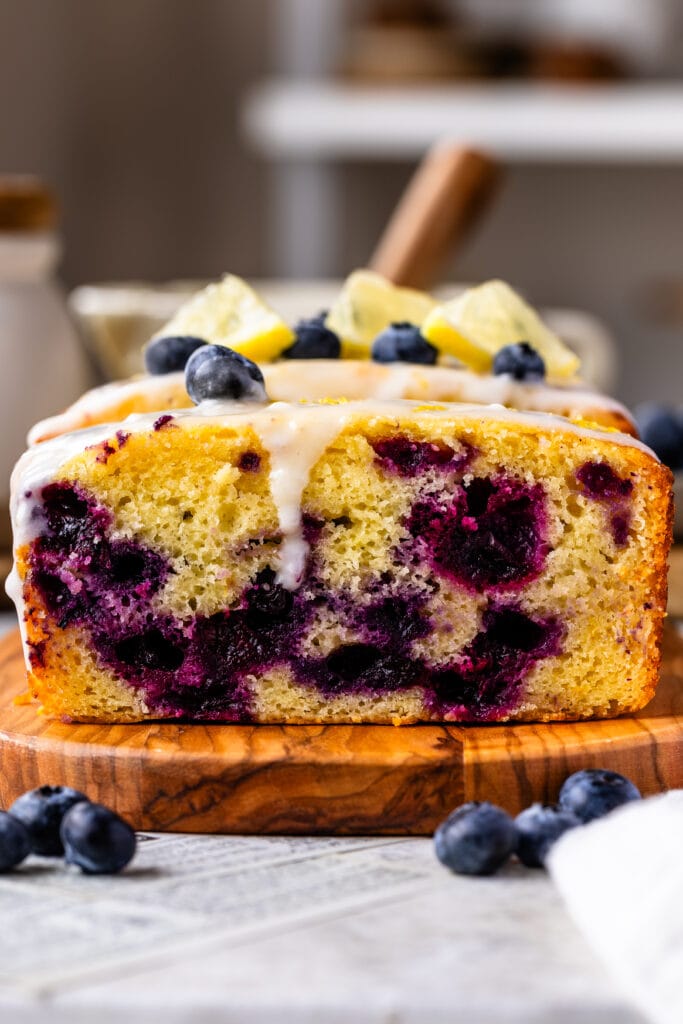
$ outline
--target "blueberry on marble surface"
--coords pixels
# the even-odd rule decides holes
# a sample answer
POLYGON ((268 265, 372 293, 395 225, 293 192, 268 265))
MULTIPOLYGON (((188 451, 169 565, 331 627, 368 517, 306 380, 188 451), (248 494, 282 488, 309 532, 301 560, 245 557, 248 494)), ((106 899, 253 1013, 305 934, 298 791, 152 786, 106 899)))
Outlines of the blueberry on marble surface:
POLYGON ((509 374, 514 380, 528 382, 541 381, 545 376, 546 370, 544 361, 538 352, 527 342, 523 341, 505 346, 497 352, 493 362, 493 375, 509 374))
POLYGON ((654 451, 664 464, 675 470, 683 468, 683 420, 674 410, 658 403, 651 402, 639 405, 635 410, 635 417, 641 438, 654 451))
POLYGON ((208 400, 218 400, 225 399, 255 401, 266 401, 263 375, 257 364, 229 348, 218 345, 205 345, 192 354, 187 364, 185 373, 186 387, 190 397, 195 404, 208 400))
POLYGON ((77 804, 87 802, 88 798, 81 792, 69 787, 45 785, 25 793, 16 800, 9 809, 10 814, 25 826, 29 835, 32 851, 43 856, 62 856, 64 849, 60 836, 60 826, 66 813, 77 804))
POLYGON ((288 359, 336 359, 340 357, 341 347, 339 337, 325 325, 326 312, 321 312, 318 316, 301 320, 293 327, 296 339, 294 343, 282 353, 282 357, 288 359))
POLYGON ((585 823, 603 816, 622 804, 642 798, 640 792, 634 783, 619 773, 601 769, 585 769, 570 775, 565 781, 560 791, 558 804, 561 808, 572 813, 585 823))
POLYGON ((144 360, 147 371, 153 375, 161 375, 184 370, 191 355, 199 348, 207 344, 204 339, 193 336, 166 336, 153 339, 144 350, 144 360))
POLYGON ((374 338, 371 353, 373 361, 383 363, 404 362, 427 365, 432 365, 436 363, 438 354, 437 349, 424 338, 417 326, 407 322, 397 322, 392 324, 374 338))
POLYGON ((517 832, 512 818, 502 809, 488 802, 469 802, 456 809, 437 829, 434 835, 435 852, 441 862, 455 873, 478 876, 491 875, 506 862, 515 849, 517 841, 517 832))
POLYGON ((0 872, 7 872, 22 862, 31 851, 31 842, 28 830, 22 822, 8 813, 0 811, 0 872))
POLYGON ((66 862, 78 866, 85 874, 112 874, 120 872, 132 859, 136 848, 136 837, 132 828, 114 812, 99 804, 81 803, 74 806, 64 817, 60 830, 66 862))
POLYGON ((572 812, 556 806, 534 803, 519 814, 514 820, 518 835, 516 853, 523 864, 529 867, 543 867, 547 856, 554 843, 567 831, 584 823, 572 812))

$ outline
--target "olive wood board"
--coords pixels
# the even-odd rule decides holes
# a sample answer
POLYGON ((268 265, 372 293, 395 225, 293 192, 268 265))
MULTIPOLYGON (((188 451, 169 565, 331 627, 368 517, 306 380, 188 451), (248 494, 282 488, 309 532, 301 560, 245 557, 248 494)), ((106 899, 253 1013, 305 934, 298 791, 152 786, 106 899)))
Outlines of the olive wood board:
POLYGON ((683 640, 670 627, 665 634, 663 669, 657 696, 644 711, 618 719, 570 723, 466 725, 430 724, 400 727, 369 725, 298 726, 146 723, 122 725, 68 724, 38 716, 35 705, 15 700, 26 690, 24 665, 18 631, 0 640, 0 807, 6 808, 23 791, 44 784, 67 784, 116 809, 138 829, 218 833, 274 833, 413 835, 429 834, 447 813, 465 800, 488 799, 515 813, 535 800, 553 802, 566 775, 583 767, 604 767, 622 772, 634 780, 645 795, 683 785, 683 640))

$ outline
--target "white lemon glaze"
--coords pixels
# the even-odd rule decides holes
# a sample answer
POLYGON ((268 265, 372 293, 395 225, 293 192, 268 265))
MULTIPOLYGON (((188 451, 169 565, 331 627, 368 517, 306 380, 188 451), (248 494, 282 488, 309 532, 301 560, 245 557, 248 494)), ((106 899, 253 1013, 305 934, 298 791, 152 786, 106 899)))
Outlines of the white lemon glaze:
POLYGON ((88 390, 64 411, 36 423, 28 432, 27 443, 32 446, 43 436, 77 431, 84 418, 97 417, 114 410, 123 402, 143 393, 153 398, 156 394, 161 402, 163 394, 184 386, 184 374, 180 372, 158 376, 136 376, 126 380, 113 382, 88 390))
MULTIPOLYGON (((455 401, 502 405, 562 414, 569 408, 579 413, 600 409, 617 414, 632 422, 631 416, 625 407, 613 399, 579 386, 555 386, 549 383, 524 383, 515 381, 508 375, 481 375, 465 369, 446 366, 420 366, 413 364, 381 364, 370 361, 348 360, 287 360, 262 366, 267 393, 273 401, 297 402, 302 399, 345 398, 353 401, 367 399, 400 399, 410 393, 418 400, 455 401)), ((101 386, 87 392, 64 412, 35 424, 29 434, 28 443, 33 444, 44 436, 78 429, 84 418, 108 416, 126 401, 142 395, 158 409, 164 408, 167 394, 184 390, 184 375, 180 372, 156 376, 142 376, 101 386)))

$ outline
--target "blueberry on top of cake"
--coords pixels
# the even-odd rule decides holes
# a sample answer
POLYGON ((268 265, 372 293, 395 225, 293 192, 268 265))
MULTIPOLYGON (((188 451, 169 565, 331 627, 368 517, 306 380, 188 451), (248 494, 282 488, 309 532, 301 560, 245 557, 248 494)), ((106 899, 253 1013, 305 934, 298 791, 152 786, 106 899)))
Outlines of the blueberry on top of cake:
POLYGON ((224 346, 259 364, 272 401, 391 398, 431 401, 462 401, 553 413, 586 420, 635 434, 635 424, 624 406, 586 387, 577 377, 578 359, 523 300, 505 283, 491 280, 440 305, 428 293, 395 286, 379 275, 363 270, 352 272, 328 311, 300 319, 291 329, 244 281, 231 274, 192 297, 146 346, 144 356, 149 375, 92 390, 62 414, 36 425, 30 436, 31 443, 94 424, 121 420, 132 413, 167 411, 192 405, 184 380, 184 367, 195 350, 207 344, 224 346))

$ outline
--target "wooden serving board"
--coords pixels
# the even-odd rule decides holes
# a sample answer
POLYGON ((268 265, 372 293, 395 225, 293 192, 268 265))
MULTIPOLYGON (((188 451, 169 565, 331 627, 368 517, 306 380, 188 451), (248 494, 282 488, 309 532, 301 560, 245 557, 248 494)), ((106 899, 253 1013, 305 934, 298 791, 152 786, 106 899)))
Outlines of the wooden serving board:
POLYGON ((583 767, 604 767, 623 772, 635 781, 645 795, 683 785, 683 641, 671 629, 666 634, 663 674, 656 699, 640 714, 607 721, 575 723, 476 726, 422 725, 405 727, 348 725, 305 726, 141 724, 116 726, 65 724, 40 718, 34 705, 15 702, 25 689, 24 666, 18 632, 0 641, 0 807, 6 808, 21 792, 42 784, 67 784, 116 809, 138 829, 242 833, 429 834, 449 811, 465 800, 488 799, 515 813, 535 800, 554 801, 566 775, 583 767))

